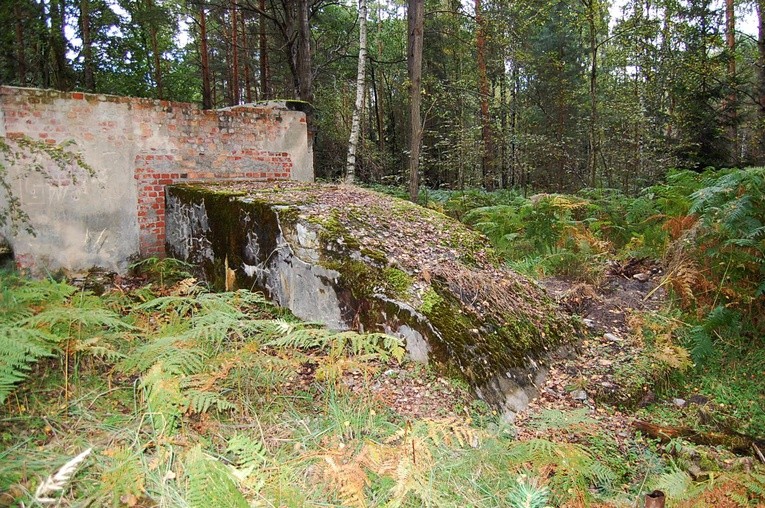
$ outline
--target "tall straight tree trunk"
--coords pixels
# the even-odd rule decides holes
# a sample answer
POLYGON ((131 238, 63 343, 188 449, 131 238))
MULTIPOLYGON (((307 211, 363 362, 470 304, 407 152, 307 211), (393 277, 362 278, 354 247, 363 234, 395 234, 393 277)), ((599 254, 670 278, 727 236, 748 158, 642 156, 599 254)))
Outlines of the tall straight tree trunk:
POLYGON ((200 49, 199 47, 202 78, 202 105, 203 109, 212 109, 213 104, 209 61, 208 40, 206 21, 206 14, 204 5, 200 5, 199 14, 199 39, 200 49))
MULTIPOLYGON (((514 61, 511 74, 512 86, 510 99, 511 103, 510 118, 510 132, 511 140, 510 145, 511 185, 513 188, 516 184, 516 174, 518 167, 517 160, 518 162, 516 138, 517 136, 518 123, 517 119, 518 115, 518 103, 517 99, 519 90, 519 80, 517 64, 514 61)), ((523 182, 524 190, 524 197, 526 194, 525 183, 525 179, 522 174, 517 177, 523 182)))
POLYGON ((758 89, 759 109, 757 118, 758 126, 757 132, 759 133, 759 150, 757 163, 760 165, 765 165, 765 0, 757 0, 758 30, 758 89))
POLYGON ((66 59, 66 52, 67 42, 64 29, 65 25, 64 12, 65 14, 65 0, 50 0, 49 6, 50 12, 50 42, 52 62, 52 66, 53 82, 56 89, 61 90, 68 90, 71 86, 69 78, 69 70, 66 59))
POLYGON ((247 103, 253 103, 253 98, 252 76, 251 67, 251 60, 249 48, 249 39, 247 29, 247 25, 244 10, 241 10, 241 32, 243 63, 244 67, 243 71, 244 75, 244 79, 245 99, 247 103))
POLYGON ((268 58, 267 38, 266 27, 266 18, 263 14, 266 8, 265 0, 259 0, 259 9, 261 13, 259 17, 259 56, 260 74, 261 94, 262 100, 268 100, 272 99, 268 58))
POLYGON ((424 0, 408 0, 408 52, 407 63, 410 86, 410 108, 409 129, 410 135, 409 166, 409 196, 411 201, 417 202, 419 191, 419 165, 420 149, 423 129, 421 117, 421 88, 422 66, 424 23, 424 0))
POLYGON ((587 18, 589 34, 589 41, 591 60, 589 74, 590 118, 588 133, 588 152, 587 169, 589 177, 589 185, 594 188, 597 183, 597 162, 599 150, 599 138, 598 134, 599 118, 597 95, 597 51, 598 53, 596 16, 599 12, 598 0, 584 0, 583 2, 587 10, 587 18))
MULTIPOLYGON (((507 99, 507 72, 502 72, 499 78, 500 100, 500 123, 501 139, 499 144, 500 152, 500 166, 501 188, 505 189, 508 188, 510 180, 508 172, 507 147, 508 133, 507 135, 508 122, 507 99)), ((503 50, 503 67, 506 60, 503 50)))
POLYGON ((22 5, 19 1, 14 4, 16 57, 16 69, 17 83, 21 86, 25 86, 27 81, 27 75, 25 43, 24 25, 23 24, 26 18, 23 13, 22 5))
POLYGON ((356 152, 359 137, 360 123, 365 91, 365 68, 367 49, 367 7, 366 0, 359 0, 359 51, 357 71, 356 90, 356 95, 352 119, 346 166, 346 183, 353 184, 355 179, 356 152))
POLYGON ((151 48, 153 59, 154 76, 157 93, 157 98, 164 99, 164 92, 162 79, 161 58, 158 41, 157 18, 157 14, 155 11, 155 7, 154 0, 146 0, 146 5, 150 15, 149 26, 149 32, 151 48))
POLYGON ((298 90, 300 99, 309 103, 313 101, 313 78, 311 60, 311 41, 309 17, 309 0, 297 0, 298 4, 298 42, 296 68, 298 80, 298 90))
MULTIPOLYGON (((311 44, 310 22, 309 15, 309 0, 296 0, 298 3, 298 40, 296 69, 298 82, 299 99, 310 104, 313 103, 313 78, 311 44)), ((306 112, 306 121, 308 136, 308 146, 312 149, 316 128, 313 119, 312 109, 309 108, 306 112)))
POLYGON ((482 156, 482 178, 484 187, 488 190, 493 190, 495 177, 493 167, 494 160, 491 121, 489 114, 489 89, 487 75, 486 52, 486 23, 482 11, 481 0, 474 0, 475 12, 477 27, 476 43, 478 66, 481 123, 483 147, 482 156))
POLYGON ((81 0, 80 5, 80 18, 82 41, 82 46, 84 61, 84 86, 86 90, 95 91, 95 78, 92 41, 90 31, 90 0, 81 0))
POLYGON ((727 78, 729 89, 729 93, 725 103, 728 126, 728 135, 732 149, 732 153, 731 162, 733 166, 738 165, 739 157, 737 106, 736 79, 736 49, 734 0, 726 0, 726 44, 728 52, 728 61, 727 78))
POLYGON ((231 8, 231 54, 232 58, 231 62, 230 97, 230 105, 233 106, 239 104, 240 100, 239 73, 239 63, 238 58, 239 54, 238 31, 238 23, 237 4, 236 0, 231 0, 230 10, 231 8))
MULTIPOLYGON (((378 89, 374 65, 370 66, 372 82, 372 87, 374 95, 376 119, 378 135, 378 147, 381 155, 385 152, 384 114, 383 93, 378 93, 378 89)), ((377 22, 377 56, 378 60, 382 60, 383 56, 383 41, 382 30, 383 26, 381 12, 381 7, 378 3, 377 22)), ((380 84, 384 87, 384 82, 380 84)))

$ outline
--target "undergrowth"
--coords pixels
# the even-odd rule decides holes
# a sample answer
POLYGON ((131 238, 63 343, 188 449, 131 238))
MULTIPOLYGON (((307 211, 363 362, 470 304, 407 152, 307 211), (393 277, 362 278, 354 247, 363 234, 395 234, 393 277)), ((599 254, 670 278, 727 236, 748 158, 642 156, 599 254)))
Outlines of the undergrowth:
MULTIPOLYGON (((99 296, 61 281, 32 281, 4 272, 0 279, 0 506, 418 506, 461 507, 632 506, 653 488, 670 493, 670 506, 756 506, 765 502, 765 476, 757 465, 677 440, 661 443, 639 437, 607 435, 582 411, 542 411, 531 422, 536 439, 514 440, 514 427, 478 404, 446 416, 404 417, 375 391, 390 372, 420 372, 404 362, 403 343, 387 335, 334 332, 295 319, 254 292, 241 291, 213 294, 182 273, 186 267, 153 259, 136 266, 155 280, 133 290, 113 290, 99 296), (48 478, 59 490, 39 491, 48 478)), ((575 196, 543 195, 527 198, 513 192, 430 192, 427 197, 433 207, 459 217, 486 233, 510 262, 538 275, 560 274, 597 283, 609 258, 654 257, 666 265, 661 285, 669 291, 671 307, 662 314, 635 316, 631 327, 645 342, 644 354, 622 375, 642 387, 646 378, 668 396, 702 395, 712 402, 683 411, 660 405, 641 409, 639 415, 706 429, 733 429, 755 437, 765 434, 762 338, 765 203, 762 169, 701 174, 672 172, 666 182, 632 198, 607 190, 585 191, 575 196)))

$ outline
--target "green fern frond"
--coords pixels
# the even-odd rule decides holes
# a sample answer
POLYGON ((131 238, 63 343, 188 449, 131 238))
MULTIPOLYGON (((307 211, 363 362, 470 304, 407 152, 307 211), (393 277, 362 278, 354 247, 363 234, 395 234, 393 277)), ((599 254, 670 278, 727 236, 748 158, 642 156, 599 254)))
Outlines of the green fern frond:
POLYGON ((241 433, 237 433, 228 440, 226 452, 233 454, 236 457, 235 464, 240 467, 247 468, 256 468, 262 466, 268 459, 268 454, 262 442, 247 435, 241 433))
POLYGON ((694 497, 700 489, 694 485, 692 478, 684 471, 677 469, 670 472, 662 474, 653 485, 656 490, 660 490, 664 492, 672 498, 678 500, 685 500, 694 497))
POLYGON ((73 328, 81 329, 96 328, 115 330, 124 330, 133 329, 133 327, 121 319, 119 315, 109 310, 102 308, 84 308, 64 306, 56 306, 43 311, 22 321, 20 325, 30 327, 47 327, 51 329, 58 330, 63 334, 68 332, 73 328))
POLYGON ((188 399, 181 393, 179 377, 171 372, 164 369, 162 363, 157 363, 144 375, 139 386, 146 394, 146 400, 150 415, 155 431, 160 435, 172 434, 175 430, 180 419, 188 406, 188 399))
POLYGON ((187 452, 185 464, 188 483, 187 500, 191 508, 227 507, 234 508, 248 508, 249 504, 238 489, 235 481, 231 474, 225 466, 217 460, 207 455, 202 451, 199 445, 187 452))
POLYGON ((597 421, 587 416, 589 411, 586 407, 570 411, 552 410, 544 410, 537 414, 533 415, 530 422, 530 426, 539 430, 558 429, 564 429, 576 426, 595 424, 597 421))
POLYGON ((15 387, 18 382, 23 381, 27 377, 32 365, 37 362, 40 358, 54 356, 53 352, 58 342, 59 338, 43 330, 24 328, 14 324, 0 323, 0 404, 4 402, 7 397, 15 387))
POLYGON ((236 409, 236 405, 221 397, 218 393, 206 391, 192 390, 183 390, 183 394, 187 401, 185 412, 199 414, 206 413, 213 407, 220 412, 236 409))
POLYGON ((52 279, 43 279, 41 280, 23 280, 19 284, 14 286, 8 294, 3 297, 10 301, 27 306, 44 304, 48 305, 52 305, 64 302, 79 289, 64 282, 58 282, 52 279))
POLYGON ((550 487, 555 497, 561 502, 577 495, 588 496, 591 487, 604 488, 608 486, 617 478, 610 468, 597 460, 585 449, 581 445, 569 443, 557 443, 541 439, 535 439, 511 444, 508 453, 508 458, 511 463, 525 467, 532 467, 536 470, 553 466, 557 474, 550 480, 550 487))
POLYGON ((98 490, 96 497, 109 499, 112 506, 119 506, 126 496, 142 497, 145 486, 145 478, 141 455, 125 447, 119 447, 112 449, 108 449, 102 454, 107 458, 102 468, 98 490))
POLYGON ((171 335, 152 339, 138 348, 118 365, 118 369, 126 373, 139 373, 144 372, 157 363, 162 363, 165 370, 181 375, 187 375, 199 372, 203 369, 205 359, 209 357, 208 352, 191 344, 183 336, 171 335))
POLYGON ((507 494, 507 501, 510 508, 544 508, 548 506, 548 502, 550 495, 550 491, 548 487, 544 485, 536 478, 531 478, 526 474, 521 474, 507 494))

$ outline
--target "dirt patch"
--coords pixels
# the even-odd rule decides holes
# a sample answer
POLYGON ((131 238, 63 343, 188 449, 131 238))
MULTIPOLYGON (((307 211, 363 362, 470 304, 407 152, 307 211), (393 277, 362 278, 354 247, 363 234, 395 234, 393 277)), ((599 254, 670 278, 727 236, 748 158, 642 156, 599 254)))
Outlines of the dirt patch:
MULTIPOLYGON (((644 348, 642 338, 630 330, 628 322, 630 315, 635 312, 659 310, 666 296, 661 284, 661 268, 655 263, 645 259, 610 263, 603 284, 596 286, 551 278, 541 281, 541 285, 563 306, 571 312, 581 316, 588 329, 588 336, 578 344, 576 354, 561 356, 551 363, 549 373, 543 385, 539 387, 539 396, 531 402, 527 411, 519 414, 517 422, 520 438, 540 437, 540 432, 528 426, 531 416, 542 410, 572 410, 585 407, 590 409, 590 417, 596 420, 601 428, 607 429, 620 443, 633 434, 630 426, 632 418, 623 412, 599 401, 610 396, 619 400, 623 388, 618 372, 633 364, 644 348)), ((654 394, 647 390, 641 403, 648 403, 654 394)))

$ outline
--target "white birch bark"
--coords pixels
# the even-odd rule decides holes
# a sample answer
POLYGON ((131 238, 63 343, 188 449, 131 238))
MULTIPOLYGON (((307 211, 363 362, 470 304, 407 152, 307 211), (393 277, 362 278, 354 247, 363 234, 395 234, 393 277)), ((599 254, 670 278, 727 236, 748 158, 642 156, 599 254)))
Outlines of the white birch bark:
POLYGON ((356 89, 356 96, 352 119, 351 131, 349 141, 346 168, 346 183, 353 184, 355 179, 355 175, 356 153, 359 139, 361 114, 363 106, 363 101, 365 90, 365 68, 367 49, 367 9, 366 0, 359 0, 359 30, 360 32, 358 65, 356 89))

